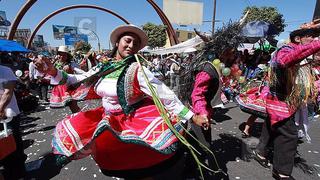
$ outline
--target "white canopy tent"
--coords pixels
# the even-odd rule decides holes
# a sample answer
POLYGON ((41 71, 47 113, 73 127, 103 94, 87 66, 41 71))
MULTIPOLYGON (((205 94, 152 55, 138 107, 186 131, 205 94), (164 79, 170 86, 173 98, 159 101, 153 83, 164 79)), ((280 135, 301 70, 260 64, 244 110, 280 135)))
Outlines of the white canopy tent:
POLYGON ((259 44, 255 43, 242 43, 237 49, 237 50, 242 51, 246 50, 245 49, 249 50, 249 52, 254 51, 254 48, 255 50, 258 46, 259 48, 259 44))
POLYGON ((182 53, 191 48, 193 48, 197 46, 203 42, 203 41, 199 36, 195 36, 195 37, 186 41, 170 47, 168 48, 157 49, 151 50, 144 50, 144 52, 148 52, 152 54, 162 55, 172 53, 182 53))

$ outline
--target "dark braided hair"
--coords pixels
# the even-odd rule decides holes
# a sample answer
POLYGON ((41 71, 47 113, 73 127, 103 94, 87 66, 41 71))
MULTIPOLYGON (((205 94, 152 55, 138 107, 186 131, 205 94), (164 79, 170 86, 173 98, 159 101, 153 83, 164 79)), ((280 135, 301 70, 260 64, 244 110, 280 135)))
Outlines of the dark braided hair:
POLYGON ((195 29, 196 34, 205 42, 202 45, 199 49, 197 54, 192 61, 189 69, 181 72, 180 78, 181 86, 179 89, 178 95, 180 96, 180 100, 186 105, 191 102, 191 96, 196 75, 201 69, 204 64, 211 61, 215 58, 219 58, 219 56, 228 50, 232 49, 236 49, 243 41, 244 43, 244 39, 241 35, 242 26, 239 22, 235 22, 229 21, 229 23, 225 24, 220 28, 216 30, 213 36, 209 37, 200 33, 195 29))

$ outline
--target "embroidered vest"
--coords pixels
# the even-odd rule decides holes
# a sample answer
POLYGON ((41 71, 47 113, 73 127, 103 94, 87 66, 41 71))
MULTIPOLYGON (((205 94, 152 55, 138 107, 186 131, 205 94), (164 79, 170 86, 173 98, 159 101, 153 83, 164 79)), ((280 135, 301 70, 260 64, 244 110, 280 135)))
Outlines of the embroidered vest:
POLYGON ((123 70, 118 79, 117 84, 117 93, 119 101, 119 103, 121 106, 124 113, 128 115, 129 114, 133 112, 140 104, 141 100, 145 98, 145 97, 144 93, 140 90, 137 76, 138 70, 138 63, 133 61, 131 61, 123 70))

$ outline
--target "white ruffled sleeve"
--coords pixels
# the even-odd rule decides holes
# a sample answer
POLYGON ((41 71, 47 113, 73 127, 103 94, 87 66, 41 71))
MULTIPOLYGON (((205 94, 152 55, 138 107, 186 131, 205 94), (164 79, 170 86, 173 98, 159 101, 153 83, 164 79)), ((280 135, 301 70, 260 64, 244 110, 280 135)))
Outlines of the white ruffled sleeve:
MULTIPOLYGON (((187 120, 191 119, 194 113, 182 104, 182 103, 177 97, 172 90, 171 90, 162 82, 155 77, 154 76, 147 68, 143 67, 148 79, 153 87, 155 88, 155 90, 159 96, 160 99, 163 104, 169 112, 172 112, 177 115, 181 118, 181 121, 185 123, 187 120)), ((140 68, 138 70, 137 76, 140 87, 140 88, 143 92, 149 96, 152 96, 150 91, 147 85, 147 83, 140 68)))
POLYGON ((96 67, 91 68, 89 71, 82 74, 68 74, 63 71, 59 70, 57 71, 57 75, 55 77, 51 77, 50 84, 55 85, 67 83, 68 84, 73 84, 82 80, 86 78, 91 76, 96 73, 101 69, 96 66, 96 67))

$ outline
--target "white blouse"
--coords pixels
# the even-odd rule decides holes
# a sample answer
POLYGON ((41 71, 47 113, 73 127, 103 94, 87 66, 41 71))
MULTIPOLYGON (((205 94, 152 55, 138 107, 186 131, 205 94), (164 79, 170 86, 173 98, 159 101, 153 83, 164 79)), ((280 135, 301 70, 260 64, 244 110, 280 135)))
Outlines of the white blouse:
POLYGON ((98 95, 102 97, 102 104, 106 111, 114 111, 121 110, 121 106, 120 106, 117 94, 117 79, 108 78, 100 79, 95 87, 95 91, 98 95))

